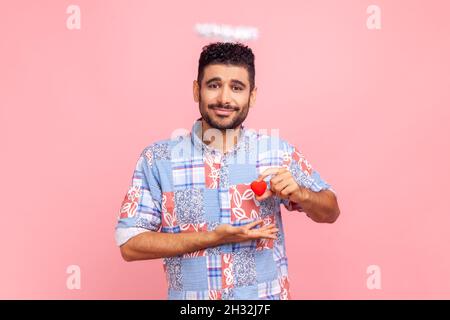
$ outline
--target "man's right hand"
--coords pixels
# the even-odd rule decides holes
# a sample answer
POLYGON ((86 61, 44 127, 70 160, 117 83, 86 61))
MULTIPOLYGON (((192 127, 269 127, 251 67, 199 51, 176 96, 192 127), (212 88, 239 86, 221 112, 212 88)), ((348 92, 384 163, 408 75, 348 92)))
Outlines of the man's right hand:
POLYGON ((279 229, 275 227, 275 224, 271 224, 263 226, 257 229, 252 229, 255 227, 262 224, 264 220, 258 220, 243 226, 235 227, 229 224, 223 224, 218 226, 213 232, 217 238, 220 243, 234 243, 241 242, 263 238, 272 239, 277 239, 276 234, 279 229))

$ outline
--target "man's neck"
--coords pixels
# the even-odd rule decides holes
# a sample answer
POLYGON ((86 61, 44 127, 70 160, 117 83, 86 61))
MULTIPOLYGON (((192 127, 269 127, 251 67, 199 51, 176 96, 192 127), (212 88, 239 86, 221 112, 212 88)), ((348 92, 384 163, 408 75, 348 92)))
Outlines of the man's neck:
POLYGON ((241 130, 240 125, 235 129, 227 129, 225 130, 217 129, 207 134, 208 129, 212 128, 207 122, 202 119, 202 141, 210 147, 219 150, 224 154, 233 148, 237 144, 241 130), (221 134, 218 134, 216 130, 219 130, 221 134))

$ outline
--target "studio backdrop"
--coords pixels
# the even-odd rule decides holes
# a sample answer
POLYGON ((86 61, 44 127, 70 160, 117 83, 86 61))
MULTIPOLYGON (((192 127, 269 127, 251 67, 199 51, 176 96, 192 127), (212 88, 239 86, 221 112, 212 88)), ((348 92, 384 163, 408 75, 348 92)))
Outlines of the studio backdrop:
POLYGON ((255 55, 257 99, 244 125, 254 129, 279 130, 280 136, 297 146, 337 193, 341 214, 334 224, 313 223, 304 213, 283 211, 292 299, 413 299, 450 298, 450 212, 449 207, 450 151, 450 3, 445 0, 245 1, 229 2, 197 1, 5 0, 0 3, 0 112, 1 228, 0 299, 166 299, 167 287, 161 260, 124 262, 113 238, 120 207, 141 151, 155 141, 169 138, 175 129, 189 130, 200 114, 192 93, 192 81, 197 78, 198 59, 203 46, 216 41, 239 41, 251 47, 255 55))

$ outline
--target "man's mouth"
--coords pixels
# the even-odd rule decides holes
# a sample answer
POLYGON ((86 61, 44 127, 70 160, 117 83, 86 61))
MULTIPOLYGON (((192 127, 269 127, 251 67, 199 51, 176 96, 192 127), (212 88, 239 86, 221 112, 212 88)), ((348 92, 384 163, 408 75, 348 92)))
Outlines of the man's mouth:
POLYGON ((235 110, 233 109, 225 108, 215 107, 217 108, 213 108, 214 112, 218 115, 223 116, 228 116, 232 114, 235 110))

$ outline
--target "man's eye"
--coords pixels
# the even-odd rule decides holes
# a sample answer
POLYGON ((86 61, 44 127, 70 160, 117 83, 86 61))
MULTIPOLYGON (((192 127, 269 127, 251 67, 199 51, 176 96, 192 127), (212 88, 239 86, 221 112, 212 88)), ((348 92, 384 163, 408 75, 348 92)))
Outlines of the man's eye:
POLYGON ((211 84, 207 86, 209 87, 207 88, 212 88, 213 89, 218 88, 218 84, 211 84))
POLYGON ((237 86, 233 86, 233 90, 241 91, 243 89, 241 87, 237 86))

